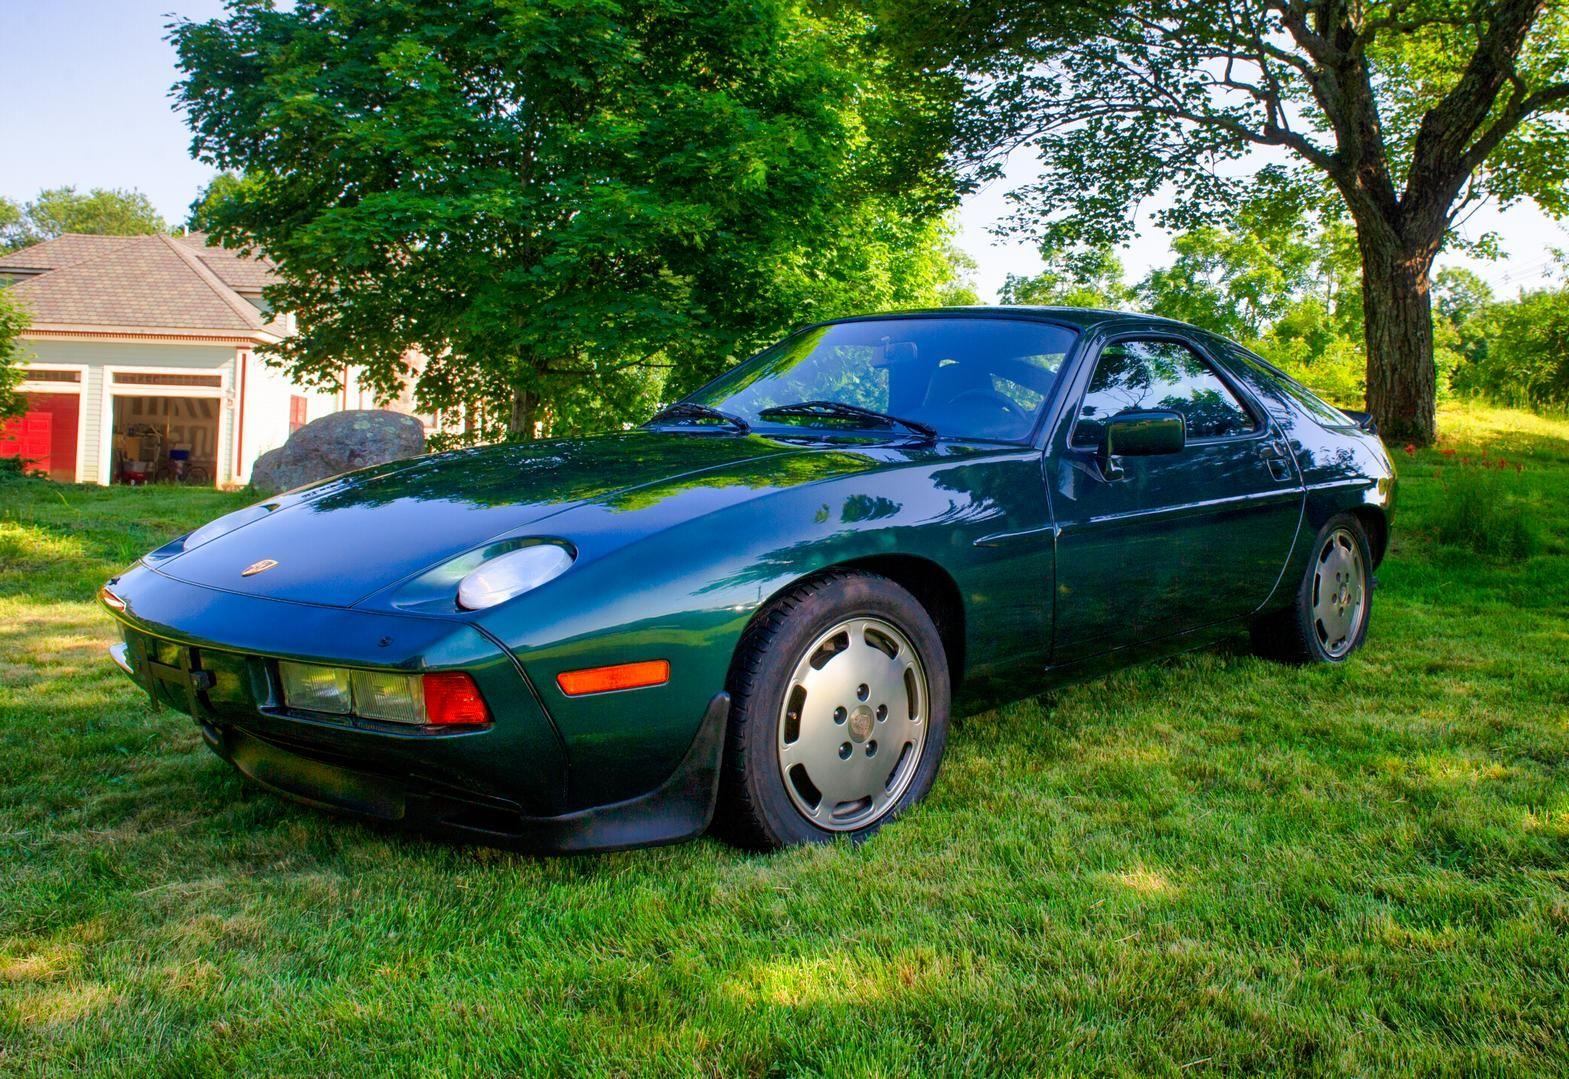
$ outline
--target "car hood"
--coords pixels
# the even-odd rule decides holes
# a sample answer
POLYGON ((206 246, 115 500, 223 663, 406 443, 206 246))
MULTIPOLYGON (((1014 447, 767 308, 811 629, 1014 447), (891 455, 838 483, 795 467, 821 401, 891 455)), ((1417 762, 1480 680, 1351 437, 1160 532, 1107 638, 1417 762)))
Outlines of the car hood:
POLYGON ((202 545, 156 563, 158 571, 188 582, 240 593, 328 606, 349 606, 397 582, 508 534, 554 536, 551 519, 572 509, 589 508, 602 537, 605 520, 624 536, 635 536, 705 511, 704 498, 720 491, 726 501, 879 464, 878 458, 822 442, 802 445, 762 437, 634 431, 600 438, 543 441, 445 453, 355 473, 263 503, 276 508, 265 516, 202 545), (265 559, 277 564, 246 577, 242 572, 265 559))

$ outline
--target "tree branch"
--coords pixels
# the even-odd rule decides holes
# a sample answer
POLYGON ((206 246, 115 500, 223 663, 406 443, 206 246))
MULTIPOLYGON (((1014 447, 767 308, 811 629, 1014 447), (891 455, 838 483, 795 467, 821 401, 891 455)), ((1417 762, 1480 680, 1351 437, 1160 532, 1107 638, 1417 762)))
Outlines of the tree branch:
POLYGON ((1444 210, 1466 177, 1524 116, 1527 95, 1514 66, 1529 31, 1544 4, 1544 0, 1502 0, 1491 8, 1490 18, 1462 75, 1439 102, 1424 115, 1414 142, 1403 202, 1417 217, 1433 217, 1438 201, 1444 210), (1506 82, 1515 84, 1515 91, 1498 120, 1478 137, 1506 82))
POLYGON ((1560 102, 1569 101, 1569 81, 1549 86, 1511 102, 1503 114, 1476 139, 1458 158, 1456 170, 1467 176, 1472 174, 1510 133, 1532 114, 1547 111, 1560 102))

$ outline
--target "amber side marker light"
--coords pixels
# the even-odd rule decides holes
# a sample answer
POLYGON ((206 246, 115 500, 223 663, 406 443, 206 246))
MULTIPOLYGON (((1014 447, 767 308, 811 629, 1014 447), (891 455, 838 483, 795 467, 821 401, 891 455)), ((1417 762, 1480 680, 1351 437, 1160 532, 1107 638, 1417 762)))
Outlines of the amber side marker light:
POLYGON ((112 610, 119 612, 125 611, 127 607, 125 600, 110 590, 108 586, 102 586, 99 594, 101 601, 112 610))
POLYGON ((665 660, 650 660, 559 673, 556 680, 562 692, 568 696, 575 696, 662 685, 669 681, 669 663, 665 660))

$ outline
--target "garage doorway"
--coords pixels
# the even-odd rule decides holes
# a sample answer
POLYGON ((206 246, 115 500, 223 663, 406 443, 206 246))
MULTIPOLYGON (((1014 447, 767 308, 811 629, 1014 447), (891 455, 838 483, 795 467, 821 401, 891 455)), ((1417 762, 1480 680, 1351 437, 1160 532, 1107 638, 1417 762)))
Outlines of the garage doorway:
POLYGON ((218 449, 223 416, 223 378, 219 375, 193 375, 162 373, 114 372, 110 424, 110 482, 141 486, 147 483, 181 483, 192 486, 218 486, 218 449))

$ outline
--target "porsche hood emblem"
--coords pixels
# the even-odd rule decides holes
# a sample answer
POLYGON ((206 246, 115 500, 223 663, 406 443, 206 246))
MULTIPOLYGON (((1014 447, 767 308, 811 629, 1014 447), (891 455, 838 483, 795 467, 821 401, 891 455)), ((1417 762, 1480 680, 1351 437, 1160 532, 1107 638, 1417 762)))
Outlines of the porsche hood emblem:
POLYGON ((253 563, 242 570, 241 577, 248 577, 268 570, 278 565, 278 561, 271 559, 263 559, 253 563))

